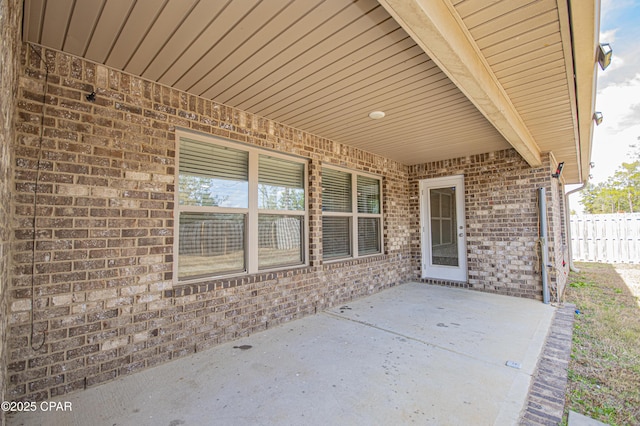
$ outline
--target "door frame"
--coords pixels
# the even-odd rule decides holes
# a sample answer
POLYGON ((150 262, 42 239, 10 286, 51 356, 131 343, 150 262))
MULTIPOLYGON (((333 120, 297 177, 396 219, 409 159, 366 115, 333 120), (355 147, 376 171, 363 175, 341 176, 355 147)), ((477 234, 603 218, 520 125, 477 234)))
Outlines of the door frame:
POLYGON ((459 282, 467 282, 468 278, 466 243, 466 219, 464 199, 464 175, 453 175, 439 178, 424 179, 419 181, 421 252, 422 278, 428 278, 459 282), (431 229, 431 220, 430 216, 431 210, 429 190, 443 187, 455 187, 457 228, 455 233, 458 245, 458 266, 438 265, 433 265, 432 260, 431 229))

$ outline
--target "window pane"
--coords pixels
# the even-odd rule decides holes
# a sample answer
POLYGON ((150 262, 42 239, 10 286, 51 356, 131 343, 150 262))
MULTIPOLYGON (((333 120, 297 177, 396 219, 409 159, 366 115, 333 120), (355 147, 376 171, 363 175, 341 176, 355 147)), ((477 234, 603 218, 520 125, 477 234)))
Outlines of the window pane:
POLYGON ((441 220, 438 218, 432 218, 431 221, 431 233, 432 245, 434 246, 442 244, 441 227, 441 220))
POLYGON ((455 200, 454 199, 453 194, 442 193, 441 198, 441 216, 444 217, 449 217, 451 216, 451 212, 452 204, 455 200))
POLYGON ((179 204, 184 205, 230 207, 244 208, 248 207, 248 152, 225 147, 203 142, 181 139, 180 143, 178 188, 179 192, 179 204))
POLYGON ((323 211, 336 212, 352 212, 351 189, 351 174, 333 169, 324 168, 322 170, 322 207, 323 211))
POLYGON ((381 253, 380 234, 379 218, 358 218, 358 255, 365 255, 381 253))
POLYGON ((431 234, 432 256, 432 264, 437 265, 458 266, 458 249, 456 233, 456 224, 455 187, 447 188, 430 189, 430 199, 432 207, 431 212, 431 234), (435 205, 438 209, 433 209, 435 205))
POLYGON ((357 176, 357 195, 358 213, 380 214, 380 181, 377 179, 361 176, 357 176))
POLYGON ((327 217, 322 218, 323 228, 323 259, 333 259, 353 256, 352 255, 351 246, 351 234, 350 217, 327 217))
POLYGON ((244 237, 245 233, 245 214, 237 214, 186 213, 180 213, 179 230, 178 278, 192 278, 209 275, 245 271, 245 262, 244 237))
POLYGON ((304 261, 303 256, 302 243, 304 221, 302 216, 269 215, 260 214, 258 223, 259 229, 258 233, 259 255, 259 268, 263 269, 278 266, 302 264, 304 261))
POLYGON ((431 218, 439 218, 441 215, 440 198, 440 194, 436 191, 432 189, 430 192, 431 218))
POLYGON ((304 180, 304 164, 285 160, 264 155, 260 155, 259 160, 258 206, 260 209, 304 211, 305 207, 304 180))

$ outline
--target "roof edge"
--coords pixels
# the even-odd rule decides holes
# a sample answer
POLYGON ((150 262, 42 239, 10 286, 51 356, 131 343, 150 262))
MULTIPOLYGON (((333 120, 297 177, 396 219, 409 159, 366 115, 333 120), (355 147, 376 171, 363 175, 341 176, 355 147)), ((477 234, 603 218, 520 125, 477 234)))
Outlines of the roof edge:
POLYGON ((576 103, 578 119, 578 132, 579 138, 577 150, 579 167, 579 183, 585 182, 588 178, 591 159, 594 124, 593 116, 595 111, 595 106, 597 79, 597 51, 599 42, 600 20, 600 0, 567 0, 571 29, 576 92, 576 103))

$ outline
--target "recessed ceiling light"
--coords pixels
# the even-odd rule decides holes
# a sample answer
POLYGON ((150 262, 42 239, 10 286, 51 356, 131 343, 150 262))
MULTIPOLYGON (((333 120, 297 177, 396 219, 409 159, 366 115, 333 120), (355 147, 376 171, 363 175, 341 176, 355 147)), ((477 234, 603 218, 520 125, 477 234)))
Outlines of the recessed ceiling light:
POLYGON ((369 114, 369 118, 376 120, 385 117, 385 113, 382 111, 374 111, 370 113, 369 114))

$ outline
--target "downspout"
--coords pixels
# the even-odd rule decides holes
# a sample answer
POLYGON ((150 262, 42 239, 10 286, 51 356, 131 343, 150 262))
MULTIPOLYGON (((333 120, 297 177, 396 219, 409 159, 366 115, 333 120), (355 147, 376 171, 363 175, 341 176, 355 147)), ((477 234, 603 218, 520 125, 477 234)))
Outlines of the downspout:
POLYGON ((538 188, 538 194, 539 220, 540 222, 539 237, 541 245, 541 254, 542 256, 541 265, 543 292, 543 304, 550 304, 550 299, 548 279, 548 266, 547 231, 546 200, 546 193, 545 188, 538 188))
POLYGON ((572 244, 571 230, 570 221, 570 209, 569 196, 574 193, 578 192, 584 189, 587 183, 584 183, 578 187, 571 190, 565 193, 565 220, 566 226, 567 242, 569 262, 570 271, 577 273, 581 271, 577 268, 576 268, 573 261, 572 244))

